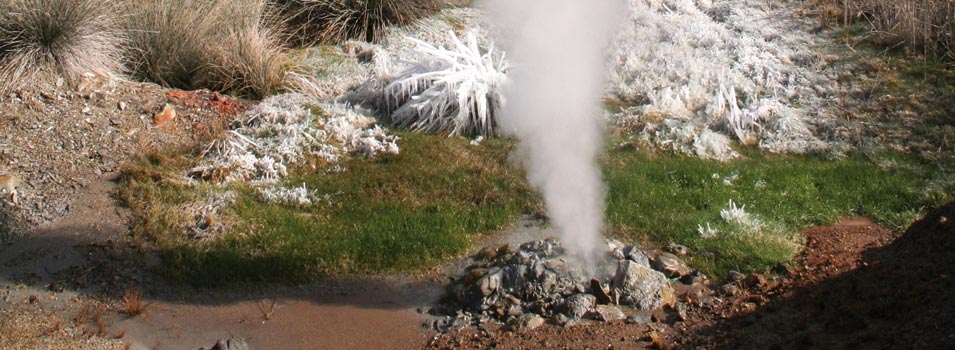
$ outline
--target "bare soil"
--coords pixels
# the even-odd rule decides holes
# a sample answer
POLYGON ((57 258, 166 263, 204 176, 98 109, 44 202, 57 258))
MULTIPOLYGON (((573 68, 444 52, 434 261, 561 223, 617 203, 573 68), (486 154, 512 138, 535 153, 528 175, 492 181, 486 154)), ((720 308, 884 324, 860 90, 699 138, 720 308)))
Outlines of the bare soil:
POLYGON ((128 160, 149 151, 192 144, 196 139, 212 136, 226 122, 246 108, 246 102, 204 91, 186 92, 165 89, 154 84, 132 82, 105 77, 90 77, 75 87, 41 81, 34 86, 18 90, 7 96, 0 96, 0 205, 0 243, 18 238, 29 230, 62 217, 71 211, 74 201, 85 188, 99 181, 107 180, 128 160), (167 105, 175 112, 172 119, 173 113, 163 114, 167 105))
POLYGON ((147 272, 159 259, 130 234, 132 215, 117 199, 114 180, 123 164, 150 151, 182 147, 211 136, 234 116, 246 108, 247 103, 205 91, 187 92, 165 89, 153 84, 137 83, 103 77, 90 77, 74 87, 43 81, 0 98, 0 271, 0 349, 110 349, 124 347, 121 337, 111 333, 111 325, 122 318, 120 300, 124 289, 149 287, 153 278, 147 272), (175 118, 160 121, 159 114, 175 109, 175 118))
POLYGON ((955 201, 934 210, 913 225, 900 237, 867 222, 851 221, 832 227, 812 229, 806 232, 807 246, 797 260, 799 268, 775 290, 769 302, 750 312, 734 313, 728 319, 698 323, 683 341, 692 348, 764 349, 955 349, 955 330, 950 326, 955 320, 955 304, 951 303, 955 291, 955 201))

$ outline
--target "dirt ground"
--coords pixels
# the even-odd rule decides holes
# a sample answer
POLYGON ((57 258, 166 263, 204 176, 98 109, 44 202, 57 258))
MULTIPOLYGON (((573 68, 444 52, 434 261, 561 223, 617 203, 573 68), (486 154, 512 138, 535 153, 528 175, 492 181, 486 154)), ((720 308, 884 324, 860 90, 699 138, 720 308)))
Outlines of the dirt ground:
POLYGON ((647 325, 634 325, 623 323, 583 325, 569 328, 547 325, 533 331, 522 333, 467 330, 437 337, 428 346, 433 349, 797 349, 955 349, 955 304, 951 303, 955 291, 955 202, 929 212, 900 236, 865 219, 846 219, 833 226, 817 227, 804 231, 808 243, 797 258, 794 268, 780 270, 781 276, 770 276, 762 283, 740 283, 742 294, 711 305, 690 305, 684 321, 664 315, 654 316, 664 321, 647 325))

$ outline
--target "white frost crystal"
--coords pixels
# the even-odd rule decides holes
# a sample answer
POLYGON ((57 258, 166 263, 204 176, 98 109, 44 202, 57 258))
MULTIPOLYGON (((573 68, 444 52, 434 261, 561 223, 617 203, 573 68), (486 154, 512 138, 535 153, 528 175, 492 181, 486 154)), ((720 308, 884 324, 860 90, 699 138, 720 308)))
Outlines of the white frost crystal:
POLYGON ((762 224, 745 210, 745 205, 739 206, 736 205, 733 200, 730 200, 727 208, 720 211, 721 218, 726 222, 737 226, 738 227, 747 231, 758 231, 762 224))
POLYGON ((392 108, 391 119, 396 125, 426 132, 445 132, 451 135, 494 135, 498 130, 495 118, 504 102, 503 87, 508 79, 506 74, 508 65, 503 54, 496 53, 492 47, 487 50, 480 49, 475 33, 468 32, 462 41, 450 31, 450 46, 446 48, 415 40, 418 60, 404 63, 409 67, 392 79, 384 89, 386 104, 392 108))
POLYGON ((288 175, 288 166, 303 161, 309 156, 317 157, 330 163, 335 163, 344 155, 356 153, 371 157, 381 153, 398 154, 397 136, 387 135, 386 130, 374 124, 374 119, 364 116, 351 107, 344 105, 318 103, 300 94, 287 94, 268 98, 239 118, 234 129, 229 131, 224 139, 213 142, 206 150, 203 163, 190 170, 191 176, 219 182, 248 181, 254 183, 273 183, 288 175))
POLYGON ((315 198, 317 198, 317 194, 313 191, 308 190, 304 182, 301 187, 289 188, 281 187, 261 187, 256 190, 261 201, 269 203, 275 203, 296 206, 305 206, 312 205, 315 198))
POLYGON ((779 153, 806 153, 827 150, 827 144, 816 137, 815 127, 833 120, 818 108, 826 98, 823 92, 836 90, 838 84, 830 74, 818 72, 812 47, 817 44, 814 35, 802 30, 793 30, 794 20, 783 18, 787 9, 770 1, 628 0, 631 14, 612 46, 609 93, 618 99, 637 102, 636 114, 660 115, 666 119, 695 124, 696 128, 654 136, 665 138, 656 143, 671 141, 688 145, 690 140, 702 140, 694 147, 673 147, 678 151, 706 158, 725 160, 736 157, 721 140, 696 134, 710 130, 729 135, 743 143, 779 153))

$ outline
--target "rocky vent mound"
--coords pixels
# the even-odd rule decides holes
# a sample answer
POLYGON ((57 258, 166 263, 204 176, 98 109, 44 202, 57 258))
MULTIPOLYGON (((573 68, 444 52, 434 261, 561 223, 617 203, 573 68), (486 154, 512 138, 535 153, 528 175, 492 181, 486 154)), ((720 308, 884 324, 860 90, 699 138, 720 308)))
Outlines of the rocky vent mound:
POLYGON ((493 322, 507 324, 513 331, 534 328, 548 321, 560 325, 568 325, 581 322, 629 320, 639 322, 649 319, 650 312, 666 306, 676 307, 676 294, 671 282, 681 278, 693 280, 705 278, 700 272, 690 270, 685 263, 674 254, 650 250, 643 250, 633 245, 627 246, 615 241, 608 241, 608 249, 592 272, 585 271, 564 249, 558 240, 538 240, 519 245, 513 244, 486 248, 462 262, 460 275, 448 286, 448 293, 444 304, 435 310, 452 316, 444 320, 436 320, 432 326, 441 332, 493 322))

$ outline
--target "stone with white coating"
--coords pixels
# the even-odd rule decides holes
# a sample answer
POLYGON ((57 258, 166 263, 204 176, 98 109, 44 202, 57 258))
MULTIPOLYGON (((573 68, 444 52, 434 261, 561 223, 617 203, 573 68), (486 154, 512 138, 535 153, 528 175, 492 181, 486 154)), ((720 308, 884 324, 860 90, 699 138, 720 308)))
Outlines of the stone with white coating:
POLYGON ((676 302, 675 293, 666 276, 659 272, 629 260, 623 260, 618 263, 618 269, 613 281, 614 288, 620 297, 620 303, 642 310, 648 311, 656 309, 664 305, 672 305, 676 302))
POLYGON ((596 319, 601 321, 608 322, 616 321, 625 319, 627 317, 620 308, 614 305, 598 305, 595 307, 594 314, 596 319))
POLYGON ((571 319, 580 319, 593 309, 597 299, 592 294, 576 294, 565 299, 562 309, 562 313, 571 319))
POLYGON ((693 271, 680 259, 676 255, 669 253, 661 253, 653 259, 652 267, 657 270, 664 273, 667 277, 676 278, 686 275, 693 271))

